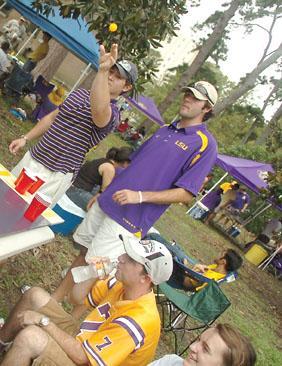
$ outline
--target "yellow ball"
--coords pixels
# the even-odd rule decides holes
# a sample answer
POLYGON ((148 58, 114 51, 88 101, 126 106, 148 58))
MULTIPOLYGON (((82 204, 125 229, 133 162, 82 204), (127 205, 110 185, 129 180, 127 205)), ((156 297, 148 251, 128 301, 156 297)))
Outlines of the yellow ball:
POLYGON ((118 27, 116 23, 110 23, 109 27, 109 31, 112 32, 116 32, 118 27))

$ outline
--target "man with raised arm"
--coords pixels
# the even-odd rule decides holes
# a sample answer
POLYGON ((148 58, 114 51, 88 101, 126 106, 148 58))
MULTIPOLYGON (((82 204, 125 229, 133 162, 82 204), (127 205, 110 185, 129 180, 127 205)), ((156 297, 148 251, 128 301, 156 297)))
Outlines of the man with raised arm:
POLYGON ((91 148, 95 146, 113 130, 119 122, 119 112, 116 102, 118 96, 131 90, 137 78, 137 70, 135 65, 128 61, 117 61, 118 53, 118 44, 113 44, 109 53, 100 45, 100 61, 99 68, 90 90, 78 89, 71 93, 60 107, 40 120, 33 129, 26 134, 11 142, 9 148, 11 153, 15 154, 29 142, 40 137, 41 138, 25 155, 11 173, 18 175, 23 167, 28 168, 37 173, 46 182, 39 191, 52 197, 53 204, 59 199, 68 188, 78 172, 86 154, 91 148))

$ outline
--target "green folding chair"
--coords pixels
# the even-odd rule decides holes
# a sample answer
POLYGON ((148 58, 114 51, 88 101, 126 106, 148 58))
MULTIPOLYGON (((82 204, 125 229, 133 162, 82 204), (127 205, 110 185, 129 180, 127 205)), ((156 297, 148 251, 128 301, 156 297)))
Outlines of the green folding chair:
POLYGON ((182 341, 186 333, 200 330, 202 332, 210 326, 231 304, 216 282, 211 279, 202 290, 194 293, 189 293, 176 289, 165 283, 158 286, 157 293, 157 301, 161 308, 162 314, 162 327, 165 332, 172 332, 174 339, 174 343, 175 353, 181 355, 186 351, 194 339, 182 350, 179 349, 179 337, 182 341))

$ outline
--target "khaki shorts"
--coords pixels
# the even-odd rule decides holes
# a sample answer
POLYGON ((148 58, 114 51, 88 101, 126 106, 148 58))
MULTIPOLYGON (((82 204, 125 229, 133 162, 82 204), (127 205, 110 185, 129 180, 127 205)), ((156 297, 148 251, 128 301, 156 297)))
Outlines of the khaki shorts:
POLYGON ((82 222, 76 230, 73 236, 74 241, 88 249, 86 260, 96 256, 109 257, 111 261, 115 261, 121 254, 125 253, 125 251, 123 243, 119 237, 121 235, 128 237, 135 237, 135 235, 124 228, 103 212, 99 206, 97 201, 90 209, 82 222))
MULTIPOLYGON (((46 305, 37 311, 47 316, 61 329, 70 335, 75 336, 78 332, 80 323, 76 320, 69 314, 52 298, 46 305)), ((58 344, 52 337, 48 336, 49 338, 47 345, 42 354, 37 358, 33 361, 32 366, 75 366, 75 364, 66 354, 63 350, 58 344)))
POLYGON ((66 173, 56 172, 52 171, 31 157, 31 153, 27 152, 17 165, 13 168, 12 173, 16 176, 18 176, 22 169, 24 167, 29 169, 33 172, 39 175, 45 182, 43 186, 38 191, 52 198, 52 207, 59 200, 70 186, 73 178, 73 173, 66 173))

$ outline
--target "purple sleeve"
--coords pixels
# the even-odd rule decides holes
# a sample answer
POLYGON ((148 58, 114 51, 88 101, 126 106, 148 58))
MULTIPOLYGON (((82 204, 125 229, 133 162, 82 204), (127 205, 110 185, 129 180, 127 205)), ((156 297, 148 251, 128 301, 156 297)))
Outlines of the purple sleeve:
POLYGON ((200 154, 196 153, 193 158, 195 159, 197 155, 200 155, 198 159, 193 163, 193 159, 184 169, 183 173, 180 178, 176 181, 174 185, 180 188, 183 188, 188 191, 195 196, 197 195, 203 183, 205 178, 210 172, 215 163, 217 155, 217 145, 214 139, 209 141, 209 145, 204 152, 200 154))
POLYGON ((95 125, 94 126, 96 130, 100 133, 105 133, 107 134, 114 130, 115 128, 118 124, 120 120, 120 113, 118 108, 115 103, 111 103, 111 117, 109 123, 105 126, 101 128, 95 125))

